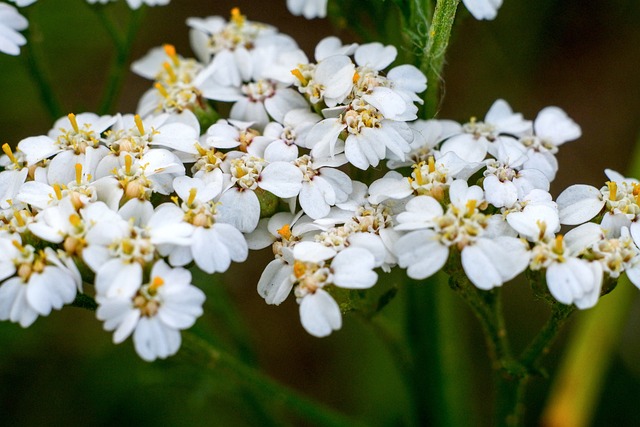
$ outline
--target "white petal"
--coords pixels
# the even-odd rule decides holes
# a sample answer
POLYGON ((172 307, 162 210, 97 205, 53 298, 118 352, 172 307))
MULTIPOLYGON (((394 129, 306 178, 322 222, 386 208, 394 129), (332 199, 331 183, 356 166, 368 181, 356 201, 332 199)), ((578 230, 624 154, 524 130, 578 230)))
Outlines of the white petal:
POLYGON ((319 289, 313 294, 309 294, 303 298, 299 308, 301 323, 307 332, 317 337, 324 337, 330 335, 333 330, 337 330, 341 328, 342 322, 341 314, 338 305, 335 301, 326 291, 319 289))

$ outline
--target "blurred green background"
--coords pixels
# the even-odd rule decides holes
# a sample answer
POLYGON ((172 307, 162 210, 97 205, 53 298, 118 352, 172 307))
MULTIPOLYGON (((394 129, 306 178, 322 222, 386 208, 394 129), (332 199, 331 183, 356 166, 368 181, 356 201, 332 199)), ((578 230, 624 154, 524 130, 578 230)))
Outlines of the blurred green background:
MULTIPOLYGON (((640 131, 640 1, 587 2, 578 0, 507 0, 494 22, 477 22, 461 10, 444 73, 446 97, 438 117, 466 121, 472 116, 482 117, 495 98, 504 98, 527 118, 534 119, 538 111, 549 104, 562 107, 583 128, 583 137, 562 147, 559 154, 560 172, 551 190, 555 196, 570 183, 603 184, 605 167, 625 172, 640 131)), ((0 323, 0 424, 8 426, 71 425, 95 426, 128 425, 306 425, 306 420, 290 415, 275 424, 258 398, 219 372, 205 373, 181 352, 169 360, 147 364, 137 357, 129 340, 115 347, 92 313, 72 307, 40 319, 26 330, 8 322, 0 323)), ((222 280, 202 277, 196 281, 208 294, 204 315, 195 327, 200 331, 213 331, 212 337, 231 352, 260 367, 272 377, 344 413, 362 418, 368 425, 400 426, 406 421, 407 393, 386 347, 364 322, 351 315, 345 316, 343 329, 324 340, 306 335, 299 323, 296 303, 291 297, 280 307, 267 306, 254 290, 257 280, 270 255, 267 251, 252 255, 246 264, 231 267, 222 280), (234 337, 249 334, 251 345, 238 347, 234 337)), ((42 0, 27 10, 33 34, 40 39, 49 76, 68 113, 95 110, 112 54, 107 35, 83 0, 42 0)), ((238 5, 249 19, 266 22, 293 36, 310 56, 317 41, 336 32, 325 19, 310 21, 288 14, 284 1, 173 0, 169 6, 148 9, 131 57, 138 58, 157 45, 171 42, 183 56, 189 56, 187 16, 228 15, 231 8, 238 5)), ((640 425, 637 403, 640 395, 640 306, 636 301, 598 404, 594 425, 640 425)), ((0 143, 15 144, 24 137, 46 133, 52 124, 24 67, 24 57, 0 56, 0 143)), ((486 398, 491 389, 489 366, 481 332, 466 308, 462 307, 459 334, 449 338, 468 342, 469 380, 473 385, 470 401, 461 403, 461 410, 469 411, 470 424, 487 425, 490 411, 486 398)), ((546 319, 546 307, 532 301, 531 292, 519 282, 505 286, 507 318, 516 349, 524 345, 546 319)), ((149 82, 130 73, 117 107, 120 112, 133 112, 139 96, 149 87, 149 82)), ((529 391, 528 425, 536 425, 551 382, 538 378, 529 391)), ((402 324, 405 293, 402 289, 378 319, 396 328, 402 324)), ((544 363, 553 374, 569 327, 544 363)), ((347 28, 337 32, 346 41, 357 41, 356 35, 347 28)), ((402 272, 387 279, 404 280, 402 272)), ((119 9, 126 20, 127 8, 119 9)))

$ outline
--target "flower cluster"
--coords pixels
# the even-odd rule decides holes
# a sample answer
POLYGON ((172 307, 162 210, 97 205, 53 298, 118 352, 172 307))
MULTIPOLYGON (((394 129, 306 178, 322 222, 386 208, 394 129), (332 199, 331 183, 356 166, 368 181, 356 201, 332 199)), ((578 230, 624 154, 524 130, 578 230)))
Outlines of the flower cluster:
POLYGON ((13 150, 5 143, 0 163, 0 239, 0 318, 26 325, 73 301, 83 292, 96 297, 98 316, 117 344, 132 335, 136 351, 145 361, 170 356, 180 348, 181 330, 191 327, 202 311, 205 294, 191 283, 190 266, 208 273, 226 272, 232 262, 245 262, 249 251, 271 247, 274 255, 256 286, 267 303, 279 305, 292 293, 297 301, 302 325, 311 335, 325 336, 342 326, 339 289, 360 290, 375 286, 379 274, 399 265, 411 278, 424 279, 444 268, 448 272, 463 271, 476 288, 487 290, 502 285, 527 269, 544 272, 549 292, 558 302, 587 309, 597 303, 605 277, 617 278, 624 270, 640 287, 640 230, 636 230, 640 184, 608 171, 610 182, 600 190, 585 186, 569 187, 555 203, 548 191, 559 167, 555 157, 558 147, 581 136, 580 128, 558 107, 543 108, 533 122, 514 112, 503 99, 495 102, 482 121, 416 120, 422 94, 428 82, 414 65, 394 65, 397 49, 377 43, 346 45, 333 36, 319 42, 312 62, 290 37, 265 24, 249 21, 235 8, 228 21, 218 16, 188 19, 195 58, 183 58, 168 44, 132 64, 133 71, 155 82, 139 101, 137 114, 101 116, 92 113, 70 114, 58 120, 48 134, 25 138, 13 150), (385 164, 391 170, 381 178, 366 183, 352 179, 344 170, 362 173, 385 164), (561 235, 560 224, 577 224, 599 218, 561 235), (229 111, 226 120, 216 114, 229 111))

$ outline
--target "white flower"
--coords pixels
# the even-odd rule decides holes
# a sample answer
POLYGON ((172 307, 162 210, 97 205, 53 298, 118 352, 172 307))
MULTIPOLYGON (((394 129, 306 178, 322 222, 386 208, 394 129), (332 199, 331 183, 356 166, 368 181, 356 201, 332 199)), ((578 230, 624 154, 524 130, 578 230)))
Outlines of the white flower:
POLYGON ((298 200, 303 211, 313 219, 317 219, 325 217, 330 212, 330 207, 346 201, 349 195, 352 191, 352 182, 348 175, 341 171, 328 166, 324 166, 322 162, 315 162, 313 158, 308 155, 304 155, 296 160, 294 163, 302 173, 300 191, 298 195, 298 200))
POLYGON ((546 268, 545 274, 548 288, 552 296, 559 302, 567 305, 574 304, 580 309, 591 308, 596 304, 600 294, 603 277, 603 268, 601 263, 596 261, 588 261, 578 257, 585 248, 574 244, 583 240, 575 239, 571 248, 565 243, 562 235, 558 235, 554 238, 550 237, 538 241, 531 250, 531 257, 530 268, 535 271, 546 268))
POLYGON ((26 44, 26 38, 17 31, 25 30, 28 26, 28 21, 19 13, 15 7, 4 3, 0 3, 0 52, 15 56, 20 53, 20 47, 26 44))
POLYGON ((291 14, 298 16, 303 15, 306 19, 321 18, 325 18, 327 14, 327 0, 287 0, 287 7, 291 14))
POLYGON ((388 153, 393 153, 396 158, 404 159, 406 154, 411 150, 409 145, 413 138, 413 134, 405 122, 386 119, 377 109, 363 101, 353 101, 338 118, 325 119, 314 126, 307 136, 307 146, 312 147, 311 154, 317 159, 332 157, 344 151, 347 160, 357 168, 365 170, 370 166, 376 167, 382 159, 388 158, 388 153), (347 135, 343 148, 342 141, 338 139, 343 130, 347 135))
POLYGON ((105 330, 114 331, 113 341, 117 344, 122 342, 133 333, 134 346, 139 356, 146 361, 152 361, 158 358, 163 359, 176 353, 181 343, 180 330, 190 328, 201 314, 205 296, 203 292, 191 284, 191 272, 182 268, 171 268, 163 260, 155 262, 151 270, 149 281, 136 288, 131 288, 125 293, 113 296, 97 295, 96 300, 99 305, 96 314, 98 319, 104 321, 105 330))
POLYGON ((479 211, 478 207, 483 201, 483 193, 481 188, 477 186, 468 187, 466 181, 456 180, 451 184, 449 193, 451 204, 445 212, 439 203, 427 195, 413 199, 406 205, 407 213, 398 215, 399 229, 405 228, 414 230, 398 239, 395 246, 395 252, 398 257, 398 264, 406 269, 409 276, 416 279, 423 279, 432 275, 442 268, 448 260, 450 248, 454 247, 461 251, 462 267, 470 280, 476 287, 486 290, 496 287, 513 278, 526 268, 529 259, 525 246, 517 239, 506 236, 491 238, 483 237, 483 231, 488 225, 488 217, 479 211))
POLYGON ((543 173, 536 169, 527 169, 522 167, 527 157, 526 153, 522 146, 512 138, 502 138, 490 146, 490 152, 496 159, 486 161, 487 168, 484 173, 483 187, 485 191, 485 197, 487 201, 496 207, 513 207, 517 201, 521 200, 534 189, 549 191, 549 181, 543 173))
POLYGON ((48 247, 41 251, 37 251, 30 245, 21 245, 17 237, 6 237, 0 238, 0 245, 3 255, 9 259, 11 263, 3 262, 1 268, 0 281, 15 274, 0 284, 0 320, 8 320, 19 323, 23 327, 30 326, 39 315, 45 316, 49 315, 52 309, 61 309, 63 305, 73 302, 77 292, 81 287, 81 277, 73 261, 58 256, 54 250, 48 247))
POLYGON ((300 191, 302 184, 302 173, 299 168, 287 162, 275 162, 268 164, 265 160, 248 155, 242 155, 235 158, 228 158, 232 186, 223 193, 219 199, 220 205, 218 209, 220 221, 231 224, 241 231, 247 233, 253 231, 257 226, 260 216, 260 203, 258 197, 255 193, 256 190, 265 190, 281 198, 295 197, 300 191))
POLYGON ((497 16, 497 12, 502 4, 502 0, 463 0, 464 4, 471 14, 478 20, 493 20, 497 16))
POLYGON ((52 158, 47 167, 47 180, 51 185, 56 184, 65 185, 76 178, 74 168, 70 168, 69 165, 81 164, 86 174, 95 176, 95 172, 99 163, 109 152, 108 148, 101 144, 101 134, 116 122, 116 118, 109 116, 101 116, 92 113, 70 114, 57 120, 51 130, 45 135, 26 138, 19 142, 18 147, 25 155, 26 160, 29 165, 34 165, 48 158, 52 158))
POLYGON ((323 288, 330 284, 349 289, 364 289, 372 287, 377 279, 377 274, 373 271, 374 265, 374 257, 366 250, 359 248, 348 248, 336 254, 336 251, 319 243, 311 242, 299 242, 293 249, 294 264, 292 281, 295 287, 295 294, 300 305, 300 317, 302 325, 310 334, 319 337, 327 336, 334 330, 341 329, 341 314, 337 303, 323 288))
POLYGON ((268 219, 261 220, 261 224, 251 233, 246 236, 248 244, 251 249, 263 249, 271 244, 275 259, 268 264, 260 277, 257 287, 258 294, 265 299, 266 303, 277 305, 284 301, 291 291, 293 284, 291 277, 293 273, 293 266, 294 262, 292 248, 303 239, 303 234, 314 227, 308 223, 308 217, 301 217, 302 212, 295 215, 285 212, 281 212, 268 219))
POLYGON ((173 184, 176 192, 182 201, 180 204, 166 203, 157 208, 152 218, 166 218, 167 222, 187 223, 191 229, 189 245, 175 245, 169 244, 163 245, 158 249, 162 255, 169 255, 169 262, 176 266, 183 266, 194 260, 198 267, 209 274, 226 271, 232 261, 237 262, 242 262, 246 260, 248 252, 247 244, 241 232, 231 225, 218 222, 217 205, 213 200, 221 191, 222 183, 206 183, 198 178, 177 177, 173 184))
POLYGON ((604 210, 604 215, 601 222, 602 227, 614 236, 619 236, 622 227, 629 227, 633 235, 640 226, 637 221, 640 214, 640 209, 637 198, 639 183, 636 179, 624 177, 615 171, 607 169, 605 173, 610 180, 599 190, 592 186, 577 184, 569 187, 561 193, 557 200, 562 224, 575 225, 588 221, 604 210))
POLYGON ((558 164, 555 156, 559 146, 569 141, 575 140, 581 136, 581 129, 563 110, 557 107, 547 107, 540 111, 533 124, 533 134, 522 136, 519 141, 527 148, 528 160, 522 165, 526 168, 530 168, 537 169, 544 173, 551 182, 553 180, 558 169, 558 164))
POLYGON ((144 77, 155 81, 155 85, 143 95, 138 103, 137 112, 143 117, 164 112, 169 113, 179 113, 185 110, 198 108, 201 101, 200 93, 193 83, 197 74, 201 71, 203 66, 194 59, 185 59, 178 55, 173 45, 165 45, 153 49, 144 57, 134 62, 131 67, 132 71, 144 77))
POLYGON ((462 127, 463 133, 451 137, 443 143, 440 149, 442 153, 453 151, 461 158, 470 162, 479 162, 485 159, 490 143, 503 135, 519 136, 531 131, 531 122, 524 120, 520 113, 514 113, 506 101, 500 99, 495 101, 487 113, 484 122, 477 121, 474 117, 462 127))

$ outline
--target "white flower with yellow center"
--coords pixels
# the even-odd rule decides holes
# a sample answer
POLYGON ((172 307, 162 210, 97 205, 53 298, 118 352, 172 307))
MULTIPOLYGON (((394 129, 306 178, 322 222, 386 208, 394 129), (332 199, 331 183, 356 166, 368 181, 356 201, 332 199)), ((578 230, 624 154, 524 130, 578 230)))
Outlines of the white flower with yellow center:
POLYGON ((312 147, 311 153, 314 158, 321 159, 332 157, 344 151, 346 157, 349 162, 360 169, 364 170, 371 166, 376 167, 382 159, 389 158, 387 153, 392 152, 396 158, 404 159, 406 154, 410 151, 410 143, 413 138, 413 134, 406 123, 386 119, 377 109, 363 101, 354 101, 336 118, 329 118, 320 122, 313 127, 307 136, 306 146, 312 147), (344 149, 342 144, 344 139, 344 149))
POLYGON ((640 217, 640 183, 636 179, 624 177, 615 171, 608 169, 604 171, 609 180, 606 185, 598 189, 588 185, 579 184, 573 185, 564 190, 557 198, 561 223, 569 225, 576 225, 591 220, 604 210, 604 215, 601 222, 602 227, 607 230, 613 236, 619 236, 622 227, 628 227, 633 235, 640 232, 638 221, 640 217))
POLYGON ((373 271, 374 265, 374 257, 367 251, 361 248, 348 248, 338 253, 334 250, 316 242, 301 242, 293 247, 294 263, 290 279, 295 287, 295 295, 300 306, 299 310, 302 326, 311 334, 318 337, 328 336, 333 330, 341 329, 342 319, 338 304, 324 288, 330 285, 348 289, 364 289, 372 287, 377 279, 377 274, 373 271))
POLYGON ((443 154, 451 151, 457 154, 461 158, 470 162, 480 162, 484 160, 489 148, 489 144, 495 141, 503 135, 521 136, 531 132, 531 122, 524 120, 520 113, 514 113, 506 101, 500 99, 494 102, 494 103, 486 114, 484 122, 472 118, 469 122, 463 125, 461 134, 453 135, 443 143, 440 149, 443 154))
POLYGON ((29 176, 30 169, 27 165, 24 159, 25 155, 20 151, 13 152, 8 144, 6 143, 2 145, 2 149, 5 154, 0 157, 0 165, 4 170, 0 171, 0 209, 4 210, 12 207, 17 200, 14 200, 29 176))
POLYGON ((81 277, 73 261, 63 256, 59 256, 54 250, 48 247, 43 250, 38 251, 30 245, 22 245, 18 236, 4 235, 0 239, 0 247, 4 256, 8 260, 0 263, 0 320, 8 320, 18 323, 23 327, 30 326, 39 315, 47 317, 53 309, 60 310, 63 305, 73 302, 77 293, 81 288, 81 277))
POLYGON ((531 250, 531 256, 530 269, 534 271, 542 269, 546 269, 545 275, 548 288, 552 296, 558 301, 567 305, 574 304, 580 309, 592 308, 597 302, 601 291, 603 276, 603 268, 602 263, 579 258, 579 254, 584 251, 583 240, 574 235, 575 239, 568 239, 572 243, 571 247, 565 243, 562 235, 558 234, 554 237, 538 240, 531 250))
POLYGON ((91 113, 84 113, 76 115, 72 114, 57 120, 47 136, 29 137, 19 142, 18 147, 26 156, 26 160, 29 165, 34 165, 48 158, 52 158, 47 167, 47 179, 50 184, 67 184, 75 179, 75 170, 68 165, 82 164, 87 174, 93 175, 99 162, 110 152, 101 142, 103 133, 116 122, 116 118, 109 116, 101 116, 91 113))
POLYGON ((194 59, 185 59, 177 54, 174 46, 168 44, 163 46, 152 49, 149 53, 139 60, 134 62, 131 67, 132 71, 141 76, 155 81, 153 88, 149 89, 141 98, 138 104, 137 112, 143 117, 153 114, 168 113, 179 113, 185 110, 193 110, 201 105, 200 91, 194 85, 195 76, 201 71, 203 66, 194 59))
POLYGON ((70 199, 76 210, 97 199, 96 191, 92 184, 91 175, 87 174, 82 164, 77 163, 73 169, 75 173, 75 180, 64 184, 60 184, 56 183, 52 185, 36 181, 29 181, 24 183, 21 187, 16 199, 40 210, 56 205, 66 199, 70 199))
POLYGON ((299 156, 299 147, 305 147, 306 140, 306 136, 313 126, 321 120, 321 117, 307 109, 296 109, 288 112, 284 117, 282 124, 275 122, 270 122, 265 128, 262 135, 254 138, 251 145, 247 148, 247 152, 257 157, 261 157, 270 162, 279 161, 295 161, 299 156))
POLYGON ((266 160, 240 153, 234 159, 227 155, 229 169, 231 176, 231 187, 225 190, 219 200, 218 212, 220 221, 230 224, 245 233, 253 231, 257 226, 260 216, 260 202, 256 192, 268 191, 278 197, 287 198, 296 196, 300 191, 302 184, 302 173, 299 168, 287 162, 275 162, 267 164, 266 160))
POLYGON ((294 260, 292 251, 294 246, 303 240, 311 238, 310 234, 316 232, 318 228, 311 224, 308 217, 302 216, 302 211, 295 215, 287 212, 278 212, 271 218, 261 220, 258 228, 246 236, 248 244, 250 249, 261 249, 271 245, 275 259, 270 262, 262 273, 257 286, 258 294, 265 299, 266 303, 278 305, 284 301, 291 291, 293 284, 292 279, 294 260))
POLYGON ((422 99, 417 94, 426 90, 427 83, 424 74, 413 65, 404 64, 393 68, 384 77, 380 72, 389 66, 395 59, 398 52, 394 46, 385 46, 379 43, 369 43, 358 46, 354 54, 355 61, 358 66, 353 79, 354 84, 351 97, 356 100, 361 99, 372 105, 383 114, 386 119, 405 121, 416 119, 418 110, 414 103, 422 103, 422 99))
MULTIPOLYGON (((92 222, 84 238, 86 244, 82 252, 82 257, 87 266, 96 273, 95 284, 97 292, 108 297, 126 294, 133 289, 138 289, 141 284, 144 269, 158 258, 158 245, 189 245, 192 228, 189 224, 182 223, 182 216, 168 215, 154 215, 152 210, 147 218, 133 219, 129 221, 124 219, 119 215, 107 214, 99 221, 92 222)), ((90 210, 96 204, 88 206, 90 210)))
POLYGON ((206 295, 199 289, 191 284, 191 272, 182 268, 172 268, 160 259, 152 267, 148 282, 142 283, 139 287, 130 289, 125 293, 110 296, 99 293, 95 298, 99 305, 96 314, 98 319, 104 321, 105 330, 114 331, 113 340, 117 345, 133 334, 134 349, 143 360, 152 361, 158 358, 163 359, 176 353, 181 345, 180 331, 191 327, 202 313, 202 307, 206 295))
POLYGON ((177 245, 167 244, 159 246, 159 252, 165 256, 169 255, 169 262, 175 266, 184 266, 193 260, 200 269, 210 274, 228 270, 231 261, 242 262, 246 260, 248 253, 247 243, 241 232, 231 225, 218 221, 217 204, 214 200, 220 193, 222 186, 222 181, 207 183, 199 179, 187 177, 177 177, 173 184, 181 202, 163 204, 156 209, 154 217, 173 218, 170 222, 178 222, 188 225, 190 229, 188 245, 177 245))
POLYGON ((533 124, 533 133, 530 135, 525 135, 520 138, 520 143, 524 145, 527 149, 528 160, 525 163, 523 167, 537 169, 544 173, 551 182, 553 180, 558 169, 558 163, 555 157, 559 146, 565 143, 576 139, 581 136, 581 128, 561 109, 557 107, 547 107, 540 111, 533 124))
POLYGON ((483 185, 486 201, 499 208, 505 207, 509 208, 515 205, 517 201, 521 200, 534 189, 548 191, 550 184, 546 176, 541 171, 523 167, 527 157, 526 152, 518 142, 511 138, 503 138, 492 144, 490 151, 495 159, 485 161, 487 167, 484 173, 483 185))
MULTIPOLYGON (((187 18, 187 24, 191 29, 190 33, 191 47, 201 61, 206 64, 211 62, 216 72, 224 73, 231 78, 240 79, 241 73, 246 72, 247 65, 244 61, 249 55, 250 51, 267 43, 272 42, 274 38, 282 39, 286 37, 278 33, 276 28, 266 24, 248 21, 238 8, 232 8, 229 22, 219 16, 213 16, 205 18, 187 18)), ((287 42, 295 45, 293 39, 287 42)))
POLYGON ((114 166, 112 173, 97 180, 93 184, 97 192, 98 199, 105 202, 111 208, 116 210, 130 200, 136 199, 148 201, 154 192, 167 195, 173 191, 172 182, 174 178, 185 174, 184 166, 178 157, 170 151, 163 149, 153 149, 148 151, 138 159, 134 159, 129 153, 123 153, 118 157, 114 157, 115 163, 111 162, 114 166))
POLYGON ((311 104, 319 104, 323 102, 328 107, 333 107, 344 102, 347 97, 351 94, 353 88, 355 76, 355 65, 348 56, 341 54, 335 54, 318 61, 318 64, 299 64, 291 72, 296 78, 295 85, 300 93, 304 94, 311 104))
POLYGON ((518 239, 505 236, 490 238, 484 236, 484 231, 488 226, 489 217, 478 210, 484 201, 482 189, 477 186, 468 187, 467 181, 457 180, 451 184, 449 191, 450 203, 445 212, 438 201, 429 196, 418 196, 406 204, 406 213, 402 213, 397 216, 398 225, 397 230, 415 230, 399 238, 394 248, 400 266, 407 269, 407 274, 414 279, 423 279, 434 274, 446 264, 451 247, 461 252, 462 267, 470 280, 476 287, 486 290, 496 287, 513 278, 526 268, 529 258, 526 248, 518 239))

